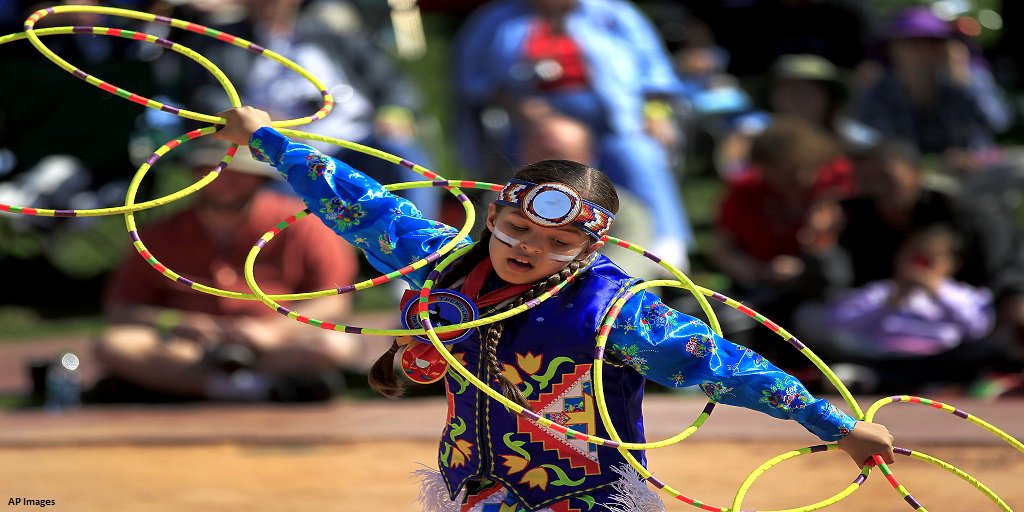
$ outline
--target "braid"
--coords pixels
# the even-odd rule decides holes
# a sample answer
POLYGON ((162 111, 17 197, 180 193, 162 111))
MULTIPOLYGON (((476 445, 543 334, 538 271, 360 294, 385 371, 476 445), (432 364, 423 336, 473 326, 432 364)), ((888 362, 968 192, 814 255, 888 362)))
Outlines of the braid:
MULTIPOLYGON (((400 347, 396 339, 387 351, 380 356, 371 367, 368 377, 370 387, 378 393, 388 398, 399 398, 405 392, 405 383, 397 377, 395 370, 395 360, 400 347)), ((446 272, 442 279, 447 286, 457 278, 466 275, 472 267, 484 257, 487 257, 487 242, 491 234, 489 230, 484 230, 480 241, 452 267, 452 271, 446 272)))
MULTIPOLYGON (((502 395, 528 410, 533 411, 528 401, 521 391, 504 373, 497 356, 497 345, 504 332, 504 321, 491 323, 485 335, 485 348, 487 360, 488 370, 492 378, 497 378, 501 386, 502 395)), ((505 311, 513 309, 541 295, 546 290, 559 284, 581 268, 585 262, 581 260, 575 260, 560 271, 541 281, 515 299, 506 307, 505 311)))
POLYGON ((372 367, 368 375, 368 382, 372 389, 385 397, 394 399, 398 398, 403 394, 405 389, 404 382, 397 379, 394 367, 396 355, 400 347, 396 339, 389 349, 379 357, 372 367))

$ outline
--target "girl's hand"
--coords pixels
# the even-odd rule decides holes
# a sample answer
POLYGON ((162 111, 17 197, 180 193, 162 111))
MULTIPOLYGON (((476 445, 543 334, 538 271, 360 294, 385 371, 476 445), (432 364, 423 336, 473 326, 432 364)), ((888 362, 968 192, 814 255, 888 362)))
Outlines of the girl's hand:
POLYGON ((272 121, 270 116, 267 112, 248 106, 243 106, 220 112, 216 115, 226 118, 226 124, 217 132, 213 135, 215 139, 231 142, 246 147, 253 133, 263 127, 270 126, 272 121))
POLYGON ((859 468, 869 461, 876 454, 880 455, 884 462, 892 465, 895 461, 893 449, 894 439, 885 426, 875 423, 859 421, 850 433, 838 441, 839 448, 846 452, 854 461, 859 468))

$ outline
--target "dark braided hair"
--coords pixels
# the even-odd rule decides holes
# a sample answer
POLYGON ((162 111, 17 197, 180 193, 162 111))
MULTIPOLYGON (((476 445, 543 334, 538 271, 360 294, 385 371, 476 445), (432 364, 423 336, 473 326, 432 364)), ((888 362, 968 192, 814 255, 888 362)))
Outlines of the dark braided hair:
POLYGON ((398 379, 394 370, 395 358, 400 346, 396 339, 387 351, 378 358, 372 366, 368 375, 368 382, 371 388, 380 394, 388 398, 396 399, 403 395, 405 390, 405 386, 404 382, 398 379))
MULTIPOLYGON (((520 168, 512 177, 536 183, 556 182, 568 185, 580 193, 582 197, 614 213, 618 213, 619 203, 614 184, 601 171, 581 163, 565 160, 544 160, 520 168)), ((504 332, 506 320, 489 324, 483 334, 488 372, 491 378, 499 381, 502 395, 530 411, 530 404, 517 386, 503 374, 503 369, 497 355, 497 346, 504 332)), ((397 341, 374 363, 369 375, 369 383, 372 389, 389 398, 398 398, 404 391, 404 384, 395 377, 394 362, 399 346, 397 341)), ((477 244, 447 271, 438 282, 438 287, 446 287, 463 277, 480 261, 489 255, 490 230, 484 228, 477 244)), ((506 305, 504 311, 513 309, 539 296, 548 289, 562 282, 584 265, 584 261, 577 259, 558 272, 541 281, 506 305)))
POLYGON ((522 167, 514 174, 513 178, 529 181, 535 183, 556 182, 568 185, 577 191, 585 199, 601 206, 614 214, 618 212, 619 202, 616 190, 609 178, 601 171, 581 163, 567 160, 544 160, 522 167))
MULTIPOLYGON (((504 332, 506 320, 490 323, 484 337, 489 376, 498 380, 501 387, 502 395, 528 410, 533 410, 528 401, 519 389, 504 373, 497 355, 497 345, 504 332)), ((581 268, 585 264, 584 260, 576 259, 560 271, 542 280, 508 304, 503 311, 507 311, 513 309, 543 294, 546 290, 559 284, 581 268)))
MULTIPOLYGON (((397 338, 390 348, 375 361, 368 375, 368 383, 373 390, 388 398, 396 399, 403 395, 405 390, 405 382, 397 378, 395 370, 395 358, 400 347, 397 338)), ((487 247, 491 234, 489 230, 484 229, 479 242, 448 269, 437 283, 437 288, 444 288, 451 285, 458 278, 467 274, 475 264, 487 256, 487 247)))

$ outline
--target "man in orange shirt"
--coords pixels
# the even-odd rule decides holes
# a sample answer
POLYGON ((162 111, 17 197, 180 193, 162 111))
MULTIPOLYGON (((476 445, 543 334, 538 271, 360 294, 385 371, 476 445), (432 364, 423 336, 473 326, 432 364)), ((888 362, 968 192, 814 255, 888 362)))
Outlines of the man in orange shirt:
MULTIPOLYGON (((101 334, 96 351, 109 376, 97 388, 98 400, 103 400, 104 385, 116 382, 146 391, 155 399, 183 399, 309 401, 328 399, 338 387, 341 367, 358 356, 358 343, 354 335, 314 328, 285 317, 257 300, 238 300, 201 293, 159 274, 133 250, 111 277, 104 299, 104 312, 111 325, 101 334)), ((243 274, 244 260, 255 242, 273 226, 305 207, 298 198, 269 190, 267 185, 278 176, 271 166, 255 161, 243 149, 219 177, 198 192, 195 203, 142 231, 139 238, 159 261, 188 280, 226 290, 250 293, 243 274)), ((359 262, 354 249, 319 222, 300 220, 279 234, 262 249, 256 261, 254 276, 266 294, 296 293, 334 288, 355 282, 359 262)), ((352 311, 350 294, 291 303, 285 306, 325 321, 340 322, 352 311)), ((198 149, 184 148, 197 177, 207 173, 223 155, 224 150, 208 146, 198 149)))

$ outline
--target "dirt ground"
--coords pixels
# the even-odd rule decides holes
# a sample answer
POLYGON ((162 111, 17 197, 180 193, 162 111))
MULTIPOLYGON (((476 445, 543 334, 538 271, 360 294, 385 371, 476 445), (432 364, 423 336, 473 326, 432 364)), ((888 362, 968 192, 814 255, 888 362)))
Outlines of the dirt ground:
MULTIPOLYGON (((57 503, 46 510, 75 512, 144 511, 161 512, 212 511, 282 512, 295 511, 418 511, 416 487, 410 473, 435 459, 434 444, 426 441, 396 441, 383 443, 247 445, 232 444, 157 446, 74 446, 0 449, 0 498, 53 499, 57 503)), ((651 453, 651 469, 671 486, 714 505, 727 506, 746 475, 764 461, 797 447, 790 443, 743 444, 714 442, 685 442, 651 453)), ((821 500, 845 487, 857 474, 854 464, 840 452, 803 456, 776 467, 756 481, 742 507, 759 510, 797 507, 821 500)), ((982 481, 1014 508, 1024 509, 1024 456, 1009 447, 995 446, 915 446, 921 451, 953 463, 982 481)), ((893 472, 930 512, 1001 510, 977 490, 945 471, 922 462, 901 458, 893 472)), ((858 511, 907 511, 908 506, 876 470, 859 492, 827 510, 858 511)), ((692 506, 669 500, 668 510, 698 510, 692 506)))
MULTIPOLYGON (((321 512, 418 512, 418 488, 410 473, 425 466, 436 467, 436 436, 446 418, 443 397, 391 401, 377 400, 338 400, 328 405, 227 407, 209 404, 165 407, 94 407, 56 416, 33 410, 0 412, 0 512, 38 508, 13 504, 14 499, 55 500, 44 510, 62 512, 321 512)), ((739 408, 720 406, 702 429, 690 440, 648 453, 651 469, 661 480, 690 496, 718 506, 729 506, 744 478, 760 464, 780 454, 818 442, 799 426, 739 408)), ((938 457, 973 475, 1003 498, 1014 509, 1024 512, 1024 455, 969 422, 933 408, 903 404, 885 408, 878 417, 896 436, 898 445, 938 457)), ((742 505, 747 510, 790 509, 817 502, 845 488, 859 473, 854 464, 840 451, 797 457, 771 469, 754 484, 742 505)), ((893 469, 900 480, 930 512, 996 511, 1001 510, 976 489, 950 473, 926 463, 901 457, 893 469)), ((673 436, 707 405, 703 397, 660 394, 645 398, 645 424, 651 440, 673 436)), ((912 511, 879 471, 874 471, 862 489, 826 511, 912 511)), ((980 401, 953 396, 943 399, 1003 429, 1018 439, 1024 439, 1024 400, 980 401)), ((25 390, 24 361, 54 347, 20 343, 0 351, 0 389, 25 390)), ((669 511, 699 510, 664 495, 669 511)), ((861 397, 865 407, 878 397, 861 397)))

